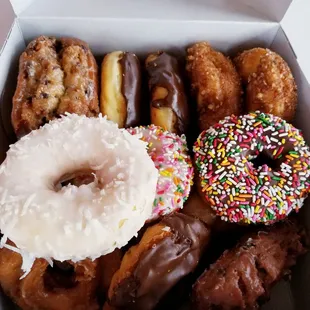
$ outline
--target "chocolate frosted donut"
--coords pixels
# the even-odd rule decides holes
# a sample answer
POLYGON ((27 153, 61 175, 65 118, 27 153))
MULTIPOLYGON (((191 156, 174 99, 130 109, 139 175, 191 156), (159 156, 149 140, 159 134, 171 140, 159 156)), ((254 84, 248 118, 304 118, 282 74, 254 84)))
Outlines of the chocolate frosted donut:
POLYGON ((197 265, 200 258, 209 240, 209 231, 202 222, 186 215, 182 214, 174 214, 165 218, 159 223, 147 229, 138 245, 134 246, 128 250, 124 257, 120 268, 113 277, 109 291, 109 301, 112 306, 128 309, 153 309, 163 296, 181 279, 193 271, 197 265))
POLYGON ((234 116, 228 117, 214 126, 200 134, 194 147, 196 165, 199 173, 201 189, 210 205, 224 221, 251 223, 264 223, 269 224, 284 218, 293 210, 297 211, 301 208, 310 188, 309 178, 310 174, 310 154, 309 149, 299 131, 291 125, 278 117, 268 114, 256 112, 238 118, 234 116), (257 167, 257 160, 264 159, 257 167), (264 161, 270 162, 268 166, 264 161))
POLYGON ((146 68, 149 80, 148 81, 151 94, 151 120, 152 124, 163 127, 165 129, 180 134, 186 133, 189 121, 189 112, 188 105, 180 70, 177 59, 174 57, 164 52, 157 52, 148 56, 146 60, 146 68))
POLYGON ((107 115, 108 118, 118 124, 120 128, 124 127, 126 128, 140 125, 141 121, 141 111, 140 107, 141 101, 141 73, 139 60, 135 54, 127 52, 116 51, 106 55, 102 63, 101 70, 101 86, 100 107, 102 115, 107 115))
POLYGON ((194 309, 200 310, 213 309, 233 310, 240 309, 259 309, 258 305, 258 301, 269 296, 271 287, 287 272, 289 268, 295 265, 297 257, 305 253, 304 240, 304 232, 295 223, 287 222, 283 222, 269 227, 264 230, 260 230, 255 233, 248 234, 244 238, 235 248, 224 252, 222 256, 207 270, 201 276, 193 286, 193 293, 194 309))

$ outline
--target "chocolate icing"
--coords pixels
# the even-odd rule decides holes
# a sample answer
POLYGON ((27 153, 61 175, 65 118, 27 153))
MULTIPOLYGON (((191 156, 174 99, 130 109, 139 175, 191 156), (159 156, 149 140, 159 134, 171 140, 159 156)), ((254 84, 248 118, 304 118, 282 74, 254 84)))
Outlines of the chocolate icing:
POLYGON ((126 101, 127 107, 127 117, 125 123, 125 127, 134 127, 140 125, 141 115, 140 102, 141 104, 141 71, 140 64, 139 60, 135 54, 131 53, 125 52, 120 60, 119 59, 122 69, 122 74, 123 74, 121 90, 124 97, 126 101))
POLYGON ((271 287, 286 273, 288 269, 296 263, 297 257, 305 253, 304 243, 304 233, 295 223, 289 222, 276 224, 263 230, 258 230, 245 236, 243 240, 233 249, 227 251, 207 270, 202 274, 193 287, 193 293, 194 309, 200 310, 209 309, 258 309, 258 301, 269 296, 271 287))
POLYGON ((146 65, 149 81, 149 88, 151 93, 158 87, 164 87, 168 92, 166 98, 157 100, 152 100, 150 105, 156 108, 165 107, 171 108, 173 112, 177 117, 176 128, 176 132, 180 134, 186 132, 189 121, 189 110, 183 82, 181 78, 181 74, 177 59, 174 57, 164 52, 158 52, 156 59, 152 61, 147 62, 146 65))
POLYGON ((153 309, 163 296, 180 280, 185 276, 194 271, 205 248, 209 239, 209 231, 202 222, 186 215, 177 213, 162 219, 161 224, 170 227, 172 234, 165 238, 148 250, 143 254, 131 276, 126 278, 114 291, 113 299, 110 301, 112 305, 126 309, 141 309, 145 310, 149 309, 153 309))

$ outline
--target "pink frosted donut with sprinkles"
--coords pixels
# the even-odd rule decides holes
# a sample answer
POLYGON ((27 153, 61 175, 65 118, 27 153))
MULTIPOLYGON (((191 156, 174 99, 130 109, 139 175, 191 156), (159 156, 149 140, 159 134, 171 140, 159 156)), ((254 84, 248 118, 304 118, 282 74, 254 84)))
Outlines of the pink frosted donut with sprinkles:
POLYGON ((153 125, 145 127, 142 126, 128 129, 129 132, 134 135, 138 135, 140 139, 148 143, 148 153, 159 172, 159 176, 157 184, 157 191, 153 206, 153 211, 149 221, 157 219, 158 217, 166 215, 183 208, 183 204, 187 199, 190 192, 190 188, 193 183, 193 168, 190 157, 188 154, 188 150, 185 135, 179 136, 173 133, 166 131, 160 127, 153 125))
POLYGON ((194 146, 194 157, 196 166, 199 173, 201 189, 206 199, 217 214, 223 220, 237 223, 261 223, 270 224, 283 219, 294 210, 298 211, 302 206, 304 201, 310 190, 309 178, 310 174, 310 152, 300 132, 295 128, 280 118, 269 114, 255 112, 240 117, 232 116, 226 118, 207 130, 201 133, 194 146), (264 157, 263 163, 258 161, 264 157))

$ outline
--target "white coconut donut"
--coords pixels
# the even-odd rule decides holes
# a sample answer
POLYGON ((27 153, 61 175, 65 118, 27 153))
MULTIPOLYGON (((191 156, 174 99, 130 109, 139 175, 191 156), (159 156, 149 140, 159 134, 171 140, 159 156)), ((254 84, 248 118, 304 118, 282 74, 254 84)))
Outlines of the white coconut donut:
POLYGON ((155 197, 158 172, 146 149, 147 144, 141 141, 105 118, 88 118, 84 116, 68 115, 66 117, 53 121, 41 128, 32 132, 10 147, 6 159, 0 168, 0 229, 4 236, 1 242, 3 247, 8 238, 16 244, 15 250, 23 255, 23 268, 25 272, 29 271, 35 258, 44 258, 50 262, 54 259, 61 261, 68 260, 77 261, 87 258, 95 259, 125 245, 139 230, 152 213, 152 204, 155 197), (81 170, 91 170, 95 176, 95 182, 78 187, 70 185, 57 190, 56 185, 64 175, 81 170))

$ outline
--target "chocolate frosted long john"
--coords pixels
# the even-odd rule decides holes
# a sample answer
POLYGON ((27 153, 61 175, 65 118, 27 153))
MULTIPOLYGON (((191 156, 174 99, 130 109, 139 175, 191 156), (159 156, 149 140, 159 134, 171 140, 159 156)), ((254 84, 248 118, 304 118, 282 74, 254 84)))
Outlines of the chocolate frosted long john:
POLYGON ((166 293, 185 276, 194 271, 205 248, 209 239, 209 231, 202 222, 184 214, 176 213, 163 219, 160 223, 156 224, 148 229, 144 234, 139 244, 129 249, 124 257, 120 268, 113 277, 109 291, 109 295, 110 303, 114 306, 126 309, 145 310, 153 309, 166 293))
POLYGON ((103 61, 101 69, 101 88, 100 105, 101 113, 119 125, 119 127, 133 127, 140 124, 141 116, 140 106, 141 96, 141 72, 139 60, 135 54, 121 51, 117 51, 106 55, 103 61))
POLYGON ((176 58, 164 52, 158 52, 149 55, 146 60, 146 66, 148 77, 149 89, 151 93, 151 122, 168 130, 180 134, 185 133, 187 129, 189 120, 189 110, 186 96, 178 62, 176 58))

